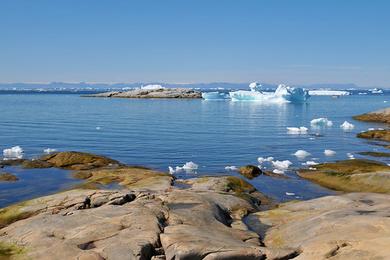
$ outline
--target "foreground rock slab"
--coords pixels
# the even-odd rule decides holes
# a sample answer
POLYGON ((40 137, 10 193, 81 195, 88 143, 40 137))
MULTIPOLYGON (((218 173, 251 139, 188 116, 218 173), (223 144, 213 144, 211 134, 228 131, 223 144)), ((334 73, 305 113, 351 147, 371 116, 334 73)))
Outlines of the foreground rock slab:
POLYGON ((295 259, 299 260, 304 259, 390 259, 390 253, 390 208, 390 195, 369 193, 353 193, 340 196, 329 196, 307 201, 283 204, 276 209, 252 214, 246 219, 249 226, 263 237, 263 242, 268 249, 276 252, 280 250, 295 250, 295 259))
POLYGON ((353 118, 357 120, 369 122, 389 123, 390 123, 390 108, 387 108, 379 110, 372 112, 367 113, 360 115, 354 116, 353 118))
POLYGON ((138 89, 122 92, 110 92, 88 95, 86 97, 100 97, 121 98, 191 98, 189 99, 196 98, 202 98, 201 92, 186 88, 163 88, 159 89, 138 89))
POLYGON ((331 189, 350 192, 369 192, 390 193, 390 166, 386 165, 386 164, 374 161, 361 159, 357 159, 353 160, 347 160, 320 164, 311 169, 305 169, 297 171, 299 176, 331 189))
MULTIPOLYGON (((97 181, 100 177, 130 175, 121 181, 126 183, 123 190, 72 190, 20 203, 0 210, 0 250, 3 246, 3 256, 10 258, 29 259, 175 259, 265 259, 266 255, 272 256, 262 245, 258 234, 249 230, 243 221, 243 217, 251 212, 257 212, 259 204, 265 203, 250 184, 236 177, 209 177, 199 180, 192 179, 185 190, 174 186, 155 189, 144 189, 146 184, 153 185, 149 180, 153 173, 141 168, 136 174, 131 168, 99 169, 80 172, 89 176, 86 181, 97 181), (148 181, 139 186, 143 174, 148 181), (134 183, 127 182, 134 177, 134 183), (85 204, 89 197, 89 205, 85 204)), ((165 174, 161 178, 166 179, 165 174)))

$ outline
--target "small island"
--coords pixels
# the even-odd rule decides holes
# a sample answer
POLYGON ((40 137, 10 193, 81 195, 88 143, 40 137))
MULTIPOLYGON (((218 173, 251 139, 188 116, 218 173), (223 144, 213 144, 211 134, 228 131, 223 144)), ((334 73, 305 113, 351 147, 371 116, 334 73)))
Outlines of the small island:
POLYGON ((198 91, 188 88, 166 88, 159 85, 147 85, 147 86, 127 91, 114 91, 95 94, 85 95, 82 97, 92 97, 115 98, 140 98, 144 99, 163 98, 161 99, 167 98, 172 99, 170 98, 181 99, 198 99, 202 98, 202 92, 198 91))

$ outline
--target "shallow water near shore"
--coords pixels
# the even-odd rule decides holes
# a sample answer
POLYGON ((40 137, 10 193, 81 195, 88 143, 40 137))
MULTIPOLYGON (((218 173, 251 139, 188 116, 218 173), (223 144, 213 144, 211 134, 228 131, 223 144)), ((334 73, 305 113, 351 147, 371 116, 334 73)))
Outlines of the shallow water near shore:
MULTIPOLYGON (((330 97, 312 97, 307 104, 281 104, 266 105, 253 102, 186 100, 154 100, 83 98, 75 94, 0 94, 0 150, 18 145, 24 148, 26 158, 37 157, 43 153, 43 149, 50 148, 60 151, 74 150, 101 154, 132 165, 142 165, 166 172, 169 166, 181 166, 190 160, 200 165, 197 174, 179 174, 178 178, 187 178, 205 175, 224 175, 237 173, 224 171, 225 166, 240 166, 248 164, 257 164, 257 158, 272 156, 277 160, 290 160, 293 164, 288 174, 291 179, 277 179, 265 176, 261 176, 250 181, 259 190, 282 201, 293 199, 308 199, 334 193, 297 177, 293 170, 302 167, 302 163, 311 160, 321 162, 348 159, 347 153, 353 153, 356 158, 369 158, 390 163, 389 158, 373 158, 361 156, 356 152, 373 151, 386 151, 386 149, 372 142, 354 137, 357 133, 372 127, 383 127, 383 125, 354 121, 351 116, 385 107, 390 99, 388 95, 368 96, 347 96, 334 99, 330 97), (327 117, 334 122, 331 128, 310 129, 310 119, 327 117), (309 128, 309 135, 289 135, 285 127, 298 127, 305 126, 309 128), (299 148, 308 151, 312 155, 300 161, 293 155, 299 148), (354 124, 355 128, 350 132, 345 132, 338 126, 346 120, 354 124), (336 156, 328 157, 323 154, 324 148, 336 151, 336 156)), ((12 190, 17 190, 21 195, 18 200, 52 193, 65 188, 78 182, 57 169, 34 169, 34 175, 28 170, 19 170, 21 181, 13 183, 0 184, 0 202, 4 205, 11 201, 12 190)), ((13 173, 17 168, 3 170, 13 173)))

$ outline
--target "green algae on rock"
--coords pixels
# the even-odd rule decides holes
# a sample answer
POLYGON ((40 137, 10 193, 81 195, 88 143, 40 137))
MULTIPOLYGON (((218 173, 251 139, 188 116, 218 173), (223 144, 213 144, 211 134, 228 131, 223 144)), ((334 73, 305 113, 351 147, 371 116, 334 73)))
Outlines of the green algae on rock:
POLYGON ((338 161, 330 163, 317 164, 314 169, 303 169, 298 171, 298 175, 303 178, 310 180, 318 184, 331 189, 349 192, 367 192, 390 193, 390 166, 383 163, 370 160, 360 159, 353 160, 338 161))
POLYGON ((369 151, 367 152, 359 152, 358 154, 366 156, 377 157, 390 157, 390 153, 382 152, 377 152, 369 151))
POLYGON ((17 245, 12 243, 4 242, 0 241, 0 259, 3 260, 7 260, 14 259, 19 256, 23 254, 25 251, 25 249, 17 245))

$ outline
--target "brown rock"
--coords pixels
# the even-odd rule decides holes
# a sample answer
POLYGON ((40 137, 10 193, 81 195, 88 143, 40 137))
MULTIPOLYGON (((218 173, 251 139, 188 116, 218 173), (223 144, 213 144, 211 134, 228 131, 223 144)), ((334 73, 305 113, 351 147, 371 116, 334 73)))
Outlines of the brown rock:
POLYGON ((8 182, 12 182, 20 180, 18 178, 18 177, 15 176, 15 175, 8 173, 1 173, 0 171, 0 183, 1 181, 8 182))
POLYGON ((390 123, 390 108, 387 108, 365 114, 354 116, 353 118, 357 120, 369 122, 375 122, 386 123, 390 123))
POLYGON ((85 170, 115 165, 119 165, 119 162, 109 158, 102 156, 92 154, 88 153, 69 151, 71 152, 60 152, 47 155, 40 158, 40 160, 49 164, 55 167, 73 170, 85 170))
POLYGON ((390 142, 390 130, 386 129, 388 130, 371 130, 367 131, 357 134, 358 139, 359 138, 372 139, 384 141, 390 142))
POLYGON ((247 165, 239 168, 239 173, 249 179, 252 179, 262 174, 262 172, 260 168, 256 166, 252 165, 247 165))

